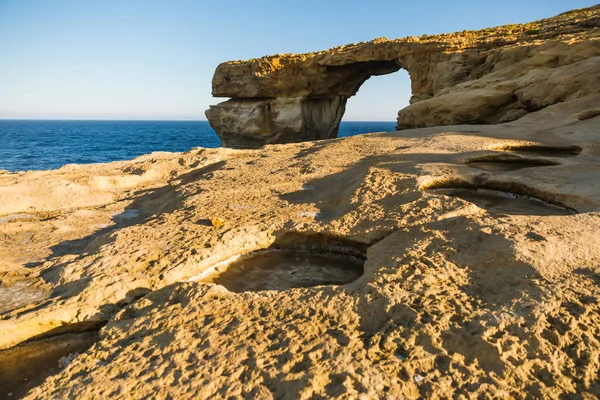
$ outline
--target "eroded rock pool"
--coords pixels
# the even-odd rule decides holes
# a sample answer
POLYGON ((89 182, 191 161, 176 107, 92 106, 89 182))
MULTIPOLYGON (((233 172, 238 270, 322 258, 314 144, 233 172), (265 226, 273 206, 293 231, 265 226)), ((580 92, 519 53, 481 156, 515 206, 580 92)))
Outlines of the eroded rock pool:
POLYGON ((46 339, 25 343, 9 349, 0 351, 0 399, 17 399, 22 397, 31 389, 39 385, 48 377, 57 373, 68 365, 72 359, 92 346, 98 339, 98 331, 73 334, 65 334, 46 339))
POLYGON ((269 290, 284 290, 294 288, 324 285, 338 285, 352 282, 360 277, 363 273, 364 260, 353 256, 324 253, 318 253, 288 250, 268 250, 255 252, 241 257, 226 265, 202 279, 203 282, 221 284, 231 291, 235 292, 269 290))

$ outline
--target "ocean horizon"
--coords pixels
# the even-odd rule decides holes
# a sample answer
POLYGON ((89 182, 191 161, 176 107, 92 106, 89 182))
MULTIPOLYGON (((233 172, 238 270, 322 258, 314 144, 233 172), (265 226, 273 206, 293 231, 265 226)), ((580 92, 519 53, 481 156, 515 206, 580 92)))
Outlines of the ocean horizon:
MULTIPOLYGON (((0 169, 12 172, 34 170, 47 170, 56 169, 68 164, 80 164, 101 163, 133 159, 142 155, 158 151, 175 152, 185 152, 197 147, 212 148, 220 147, 220 140, 206 120, 102 120, 50 119, 1 119, 0 124, 0 169)), ((395 127, 395 121, 341 121, 338 137, 345 137, 372 132, 393 131, 395 127)))

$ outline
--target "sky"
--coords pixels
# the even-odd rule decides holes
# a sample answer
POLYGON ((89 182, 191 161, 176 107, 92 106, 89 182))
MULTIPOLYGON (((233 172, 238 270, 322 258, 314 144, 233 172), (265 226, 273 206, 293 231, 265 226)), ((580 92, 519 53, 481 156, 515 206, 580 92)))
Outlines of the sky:
MULTIPOLYGON (((254 58, 269 54, 309 52, 380 37, 395 38, 475 29, 531 21, 552 16, 571 9, 592 6, 598 1, 560 0, 449 1, 305 0, 301 1, 269 0, 117 0, 0 0, 0 119, 139 119, 162 120, 205 120, 204 111, 211 105, 225 100, 211 97, 211 79, 217 65, 223 61, 254 58)), ((371 78, 362 86, 357 95, 349 99, 344 121, 394 121, 398 110, 406 106, 411 94, 408 74, 403 70, 393 74, 371 78)))

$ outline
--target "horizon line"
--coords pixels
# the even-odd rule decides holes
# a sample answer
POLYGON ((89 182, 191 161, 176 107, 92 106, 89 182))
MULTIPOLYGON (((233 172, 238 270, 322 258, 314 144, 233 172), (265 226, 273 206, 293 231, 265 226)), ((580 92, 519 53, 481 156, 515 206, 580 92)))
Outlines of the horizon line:
MULTIPOLYGON (((197 119, 102 119, 70 118, 0 118, 0 121, 86 121, 97 122, 101 121, 112 122, 208 122, 207 118, 203 120, 197 119)), ((389 123, 387 122, 398 122, 394 120, 343 120, 339 123, 346 122, 382 122, 389 123)))

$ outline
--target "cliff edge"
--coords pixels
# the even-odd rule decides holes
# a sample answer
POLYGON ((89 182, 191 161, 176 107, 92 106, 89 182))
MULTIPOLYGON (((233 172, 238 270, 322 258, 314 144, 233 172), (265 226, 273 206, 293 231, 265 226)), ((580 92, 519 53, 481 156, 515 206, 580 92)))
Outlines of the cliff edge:
POLYGON ((389 40, 384 38, 307 54, 279 54, 246 61, 230 61, 218 65, 213 78, 213 96, 231 98, 206 110, 207 119, 220 137, 223 147, 253 148, 272 143, 288 143, 336 137, 347 99, 357 93, 361 85, 372 76, 389 74, 405 68, 410 74, 412 90, 411 104, 398 112, 397 129, 401 129, 461 124, 494 124, 513 121, 527 114, 564 101, 576 99, 600 91, 600 5, 567 12, 551 18, 525 24, 509 25, 481 30, 389 40))

